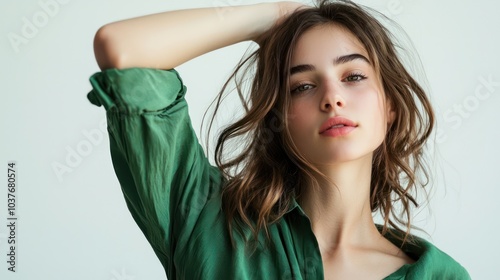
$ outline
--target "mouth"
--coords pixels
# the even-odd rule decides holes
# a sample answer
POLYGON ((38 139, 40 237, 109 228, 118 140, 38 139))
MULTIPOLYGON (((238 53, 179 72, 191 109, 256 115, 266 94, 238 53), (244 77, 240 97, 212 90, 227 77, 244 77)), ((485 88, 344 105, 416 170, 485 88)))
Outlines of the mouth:
POLYGON ((334 118, 330 118, 324 122, 320 128, 319 133, 320 134, 328 136, 339 136, 344 135, 350 132, 357 127, 357 124, 350 120, 346 118, 342 117, 332 117, 334 118))
POLYGON ((337 124, 339 125, 335 125, 329 128, 330 129, 338 128, 347 126, 343 124, 337 124))

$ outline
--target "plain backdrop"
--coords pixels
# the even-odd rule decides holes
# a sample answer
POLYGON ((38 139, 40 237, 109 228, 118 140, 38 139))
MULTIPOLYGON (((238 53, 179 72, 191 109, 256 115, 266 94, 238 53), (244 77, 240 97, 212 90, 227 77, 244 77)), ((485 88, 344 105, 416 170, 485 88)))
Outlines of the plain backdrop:
MULTIPOLYGON (((88 280, 166 279, 163 268, 128 212, 110 161, 108 136, 105 132, 104 108, 91 105, 85 97, 91 88, 87 78, 99 70, 94 58, 92 44, 94 34, 100 26, 113 21, 169 10, 196 7, 214 7, 256 3, 260 1, 214 0, 174 1, 170 0, 133 1, 129 0, 112 1, 40 0, 10 1, 0 0, 0 63, 1 95, 0 110, 0 279, 58 279, 88 280), (16 160, 18 177, 16 210, 17 222, 16 273, 7 271, 8 238, 11 232, 7 227, 7 162, 16 160)), ((491 0, 472 1, 390 0, 373 0, 360 2, 384 13, 401 25, 413 41, 428 79, 429 91, 438 115, 439 134, 435 142, 435 174, 431 203, 416 216, 416 223, 428 233, 423 235, 467 268, 473 279, 495 279, 497 262, 500 258, 500 239, 496 236, 500 228, 499 210, 500 184, 497 178, 500 171, 500 114, 500 39, 498 35, 500 2, 491 0)), ((188 88, 188 100, 195 130, 199 132, 202 116, 214 96, 249 45, 243 43, 207 54, 177 68, 188 88)))

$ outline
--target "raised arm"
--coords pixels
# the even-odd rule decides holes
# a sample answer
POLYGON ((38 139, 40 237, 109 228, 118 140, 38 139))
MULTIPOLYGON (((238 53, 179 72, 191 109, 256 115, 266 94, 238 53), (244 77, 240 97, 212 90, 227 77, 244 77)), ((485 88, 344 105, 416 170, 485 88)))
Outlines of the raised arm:
POLYGON ((198 9, 171 11, 129 19, 108 24, 100 28, 96 34, 94 41, 94 50, 97 62, 101 70, 112 68, 146 67, 162 69, 171 69, 191 59, 211 51, 240 42, 250 40, 255 40, 287 15, 303 5, 295 2, 278 2, 242 6, 202 8, 198 9))

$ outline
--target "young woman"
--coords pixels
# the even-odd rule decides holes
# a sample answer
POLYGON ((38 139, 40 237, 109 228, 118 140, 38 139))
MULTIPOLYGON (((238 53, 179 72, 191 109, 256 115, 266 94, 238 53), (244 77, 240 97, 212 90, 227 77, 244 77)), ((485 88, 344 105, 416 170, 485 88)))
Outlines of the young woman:
POLYGON ((418 171, 425 171, 422 159, 423 147, 432 130, 434 118, 431 106, 423 90, 401 64, 387 30, 365 10, 353 3, 321 1, 316 8, 292 2, 283 2, 231 7, 223 11, 212 8, 166 12, 108 24, 97 32, 95 40, 96 59, 102 71, 90 77, 93 88, 88 97, 91 102, 106 109, 113 164, 132 215, 150 243, 165 269, 169 279, 470 279, 467 271, 450 257, 428 242, 409 234, 411 205, 416 203, 412 193, 422 185, 418 171), (210 165, 191 126, 185 98, 186 89, 175 67, 204 53, 245 40, 257 41, 259 48, 235 70, 233 78, 248 69, 253 79, 248 94, 243 96, 245 115, 221 133, 216 148, 217 168, 210 165), (380 210, 385 224, 376 225, 371 214, 380 210), (228 142, 239 139, 238 154, 228 142))

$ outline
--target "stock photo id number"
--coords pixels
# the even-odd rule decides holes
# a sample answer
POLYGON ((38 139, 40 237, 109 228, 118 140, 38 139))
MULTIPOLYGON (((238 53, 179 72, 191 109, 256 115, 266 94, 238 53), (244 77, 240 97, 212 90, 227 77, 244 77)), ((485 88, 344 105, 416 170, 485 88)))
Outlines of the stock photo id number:
POLYGON ((13 161, 7 163, 7 210, 8 216, 7 214, 6 224, 8 232, 7 237, 7 269, 12 272, 16 272, 16 268, 17 254, 16 246, 18 246, 17 241, 16 235, 17 231, 17 216, 16 212, 17 200, 16 194, 17 188, 17 180, 18 176, 17 169, 17 163, 13 161))

